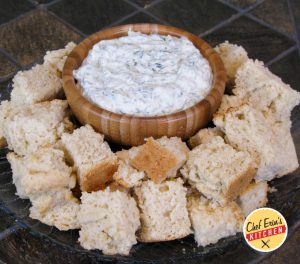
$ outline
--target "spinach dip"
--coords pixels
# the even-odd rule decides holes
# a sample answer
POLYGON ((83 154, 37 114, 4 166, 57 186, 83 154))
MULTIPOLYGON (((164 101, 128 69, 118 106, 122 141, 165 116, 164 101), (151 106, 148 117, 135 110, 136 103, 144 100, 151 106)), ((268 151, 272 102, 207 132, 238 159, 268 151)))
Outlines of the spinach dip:
POLYGON ((137 32, 128 31, 128 36, 110 40, 103 40, 93 46, 80 68, 74 71, 74 76, 77 80, 82 90, 84 96, 101 107, 107 110, 115 113, 149 117, 164 115, 177 112, 188 108, 194 105, 205 97, 210 92, 212 81, 212 71, 208 62, 194 45, 187 38, 180 38, 155 34, 148 35, 137 32))

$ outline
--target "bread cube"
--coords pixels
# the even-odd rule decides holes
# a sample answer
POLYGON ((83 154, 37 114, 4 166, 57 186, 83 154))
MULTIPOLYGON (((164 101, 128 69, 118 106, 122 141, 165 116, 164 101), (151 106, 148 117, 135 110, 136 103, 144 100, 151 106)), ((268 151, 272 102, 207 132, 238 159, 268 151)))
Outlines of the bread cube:
POLYGON ((145 144, 134 150, 134 152, 129 152, 129 164, 133 167, 139 171, 144 171, 149 178, 155 182, 159 183, 168 178, 177 176, 177 172, 179 168, 183 165, 186 160, 188 151, 189 151, 185 143, 181 141, 181 139, 175 137, 171 138, 164 137, 156 140, 149 138, 145 144))
POLYGON ((68 109, 68 103, 64 100, 52 100, 54 101, 40 103, 28 106, 8 118, 4 121, 3 130, 4 137, 6 138, 8 144, 8 148, 20 155, 27 155, 36 151, 40 148, 50 146, 56 143, 59 139, 63 132, 72 130, 73 128, 72 124, 67 118, 69 114, 68 109))
POLYGON ((113 177, 115 181, 126 188, 131 188, 135 186, 137 186, 141 184, 141 180, 145 177, 145 173, 142 171, 138 171, 125 162, 121 160, 118 163, 118 170, 114 173, 113 177))
POLYGON ((189 204, 188 208, 193 230, 194 232, 194 237, 198 245, 204 247, 208 245, 216 243, 222 238, 234 235, 242 230, 244 219, 243 215, 240 209, 235 202, 231 202, 223 207, 213 203, 203 197, 191 197, 189 200, 189 204))
POLYGON ((186 206, 187 205, 186 196, 187 190, 183 185, 183 181, 179 178, 173 180, 169 180, 159 184, 157 184, 150 180, 143 182, 141 186, 133 188, 137 197, 138 205, 141 212, 141 221, 142 225, 139 234, 139 240, 143 242, 152 242, 167 241, 182 238, 190 234, 191 232, 190 226, 191 226, 186 206))
POLYGON ((90 193, 82 192, 80 211, 78 215, 78 219, 81 226, 79 241, 82 247, 89 250, 94 249, 102 250, 103 254, 112 255, 117 254, 124 255, 128 255, 132 246, 137 243, 135 234, 140 226, 139 212, 134 199, 124 192, 117 191, 111 192, 108 188, 103 191, 99 191, 90 193))
POLYGON ((4 135, 3 128, 5 120, 12 114, 13 110, 9 101, 5 100, 6 101, 2 101, 0 105, 0 147, 3 147, 7 145, 4 135))
POLYGON ((259 111, 246 104, 236 108, 230 108, 227 112, 217 114, 214 118, 215 125, 221 129, 226 135, 226 140, 233 146, 243 151, 248 151, 255 160, 257 171, 255 178, 256 181, 268 181, 273 179, 273 178, 282 176, 293 171, 299 166, 294 144, 289 129, 290 125, 290 121, 280 122, 276 122, 271 118, 267 118, 259 111))
POLYGON ((218 47, 215 47, 216 52, 219 53, 220 56, 223 62, 227 75, 228 81, 232 83, 234 83, 235 77, 237 71, 248 59, 248 55, 244 48, 235 44, 232 44, 227 41, 226 41, 216 46, 218 47))
POLYGON ((51 51, 47 51, 45 56, 44 57, 44 64, 52 68, 59 73, 59 76, 61 76, 65 62, 67 58, 67 57, 75 47, 77 45, 73 42, 69 42, 64 48, 56 50, 51 51))
POLYGON ((193 148, 201 144, 209 142, 211 139, 217 136, 219 136, 224 137, 224 133, 218 128, 214 127, 215 128, 204 128, 200 130, 193 136, 189 139, 189 145, 193 148))
POLYGON ((46 101, 51 100, 57 98, 58 94, 62 92, 62 84, 60 79, 57 74, 56 70, 48 66, 43 64, 44 65, 37 65, 29 70, 24 71, 20 71, 14 76, 13 81, 13 89, 11 93, 11 102, 13 106, 19 108, 37 103, 46 101))
POLYGON ((248 60, 239 69, 236 75, 236 86, 233 92, 236 95, 241 98, 246 98, 248 104, 258 110, 263 112, 265 116, 271 116, 277 121, 283 121, 289 119, 293 108, 300 103, 300 93, 292 89, 289 85, 284 83, 280 78, 269 71, 268 68, 264 67, 263 63, 259 61, 248 60))
POLYGON ((7 158, 10 163, 12 168, 13 180, 17 190, 17 195, 22 198, 30 198, 34 194, 49 191, 47 190, 66 188, 70 189, 74 187, 76 181, 74 176, 72 173, 72 168, 67 166, 64 159, 64 154, 62 150, 51 148, 41 148, 32 154, 24 156, 19 156, 13 152, 7 153, 7 158))
POLYGON ((79 201, 74 197, 69 189, 64 188, 64 189, 53 190, 33 195, 31 198, 32 206, 30 209, 30 217, 50 226, 54 226, 60 230, 64 231, 72 229, 76 229, 80 228, 80 226, 77 217, 80 208, 79 201))
POLYGON ((90 125, 86 125, 74 130, 73 134, 64 133, 61 140, 62 144, 66 151, 69 158, 74 164, 77 171, 79 184, 82 191, 87 192, 95 191, 105 188, 105 184, 111 180, 113 175, 117 170, 118 166, 116 157, 110 149, 109 145, 104 140, 104 136, 94 131, 90 125))
POLYGON ((240 195, 237 201, 237 202, 241 209, 245 217, 246 217, 253 211, 266 205, 268 201, 267 195, 268 191, 268 186, 267 182, 264 181, 256 183, 254 182, 247 186, 247 187, 240 195))
POLYGON ((223 138, 219 136, 216 136, 206 143, 202 144, 195 148, 189 153, 189 157, 185 165, 181 170, 182 175, 189 180, 190 184, 195 187, 205 196, 216 201, 221 204, 225 204, 230 201, 236 199, 240 192, 250 183, 256 173, 254 161, 247 152, 239 151, 235 149, 230 145, 225 143, 223 138))

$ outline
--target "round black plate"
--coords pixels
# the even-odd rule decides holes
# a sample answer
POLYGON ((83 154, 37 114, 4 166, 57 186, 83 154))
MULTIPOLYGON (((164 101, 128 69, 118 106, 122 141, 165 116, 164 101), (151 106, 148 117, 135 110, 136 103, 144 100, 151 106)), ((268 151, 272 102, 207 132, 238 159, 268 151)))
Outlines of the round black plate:
MULTIPOLYGON (((95 250, 91 251, 84 250, 77 242, 78 236, 78 231, 74 231, 62 232, 53 227, 50 227, 28 217, 30 204, 29 200, 22 200, 15 195, 16 190, 12 182, 11 168, 5 157, 8 150, 5 148, 0 150, 0 208, 2 221, 10 223, 4 231, 0 232, 0 249, 2 260, 11 263, 95 263, 103 262, 114 263, 197 263, 201 262, 208 263, 250 263, 257 262, 269 255, 254 251, 246 244, 241 234, 223 239, 214 245, 204 247, 198 247, 191 236, 184 239, 168 242, 146 244, 140 243, 133 247, 130 255, 126 257, 118 256, 103 256, 100 251, 95 250)), ((289 231, 289 236, 293 232, 300 223, 300 171, 299 169, 293 173, 284 177, 270 182, 270 186, 275 187, 278 191, 269 194, 269 201, 268 206, 279 210, 285 217, 288 223, 289 231)), ((296 146, 298 157, 300 153, 300 107, 298 106, 293 112, 292 116, 293 124, 292 132, 296 146)))

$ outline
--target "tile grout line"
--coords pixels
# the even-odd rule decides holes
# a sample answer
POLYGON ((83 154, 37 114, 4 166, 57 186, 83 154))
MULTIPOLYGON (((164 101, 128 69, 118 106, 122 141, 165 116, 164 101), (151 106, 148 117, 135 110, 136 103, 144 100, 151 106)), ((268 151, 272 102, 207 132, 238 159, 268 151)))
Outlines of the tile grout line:
POLYGON ((18 63, 18 62, 14 57, 13 55, 12 55, 4 49, 2 48, 0 48, 0 53, 7 59, 11 62, 18 68, 22 68, 22 65, 18 63))
POLYGON ((202 38, 202 37, 207 36, 207 35, 212 33, 221 28, 224 27, 232 22, 236 20, 242 16, 244 15, 241 13, 237 13, 233 15, 227 19, 226 19, 222 21, 218 24, 207 30, 199 34, 198 36, 202 38))
POLYGON ((15 224, 14 225, 6 229, 0 233, 0 241, 4 239, 10 235, 11 234, 20 229, 23 229, 19 226, 21 225, 15 224))
POLYGON ((53 5, 62 1, 63 0, 54 0, 48 3, 42 5, 47 8, 51 6, 52 5, 53 5))
POLYGON ((155 1, 145 8, 143 7, 141 7, 134 3, 129 0, 122 0, 125 2, 131 5, 137 9, 142 13, 143 13, 155 19, 159 22, 163 24, 170 25, 168 22, 156 16, 150 12, 149 11, 148 9, 151 7, 156 6, 156 5, 161 3, 165 1, 166 0, 157 0, 155 1))
POLYGON ((287 1, 289 13, 292 20, 294 30, 295 38, 296 36, 296 41, 298 49, 299 57, 300 55, 300 32, 297 26, 294 15, 291 1, 289 0, 285 0, 287 1))
POLYGON ((226 19, 222 21, 218 24, 204 32, 203 32, 197 36, 202 37, 212 33, 221 28, 225 26, 239 18, 246 14, 248 12, 252 10, 264 2, 265 0, 258 1, 258 2, 248 7, 249 8, 242 9, 235 7, 232 6, 226 2, 223 2, 223 0, 217 0, 221 3, 224 4, 233 9, 238 12, 227 19, 226 19))
MULTIPOLYGON (((236 7, 233 5, 223 0, 218 0, 219 2, 224 4, 240 12, 238 13, 241 14, 250 19, 251 19, 259 24, 264 26, 275 32, 280 34, 294 41, 296 40, 295 37, 289 35, 284 32, 279 30, 271 25, 260 19, 249 13, 249 12, 253 10, 264 2, 265 0, 258 1, 257 3, 252 5, 247 8, 243 9, 236 7)), ((212 33, 214 31, 211 31, 208 33, 212 33)), ((225 22, 227 25, 226 20, 222 22, 225 22)), ((221 21, 220 25, 222 23, 221 21)), ((205 34, 203 35, 208 35, 206 34, 205 34)))
POLYGON ((155 19, 162 24, 168 25, 172 25, 170 23, 158 17, 147 10, 145 9, 146 10, 141 10, 141 12, 146 14, 151 17, 155 19))
POLYGON ((225 0, 216 0, 219 2, 232 8, 233 9, 234 9, 239 12, 246 13, 244 12, 248 12, 254 9, 258 6, 262 4, 265 0, 259 0, 255 3, 247 7, 243 8, 237 6, 228 2, 225 0))
POLYGON ((145 7, 142 7, 129 0, 123 0, 123 2, 125 2, 136 8, 136 9, 143 10, 147 9, 160 3, 166 1, 164 0, 156 0, 154 1, 150 4, 145 7))
POLYGON ((98 30, 100 31, 104 29, 106 29, 110 27, 114 26, 127 19, 134 16, 135 15, 141 12, 139 11, 141 10, 136 10, 130 13, 131 14, 126 15, 123 17, 122 17, 119 19, 105 26, 98 30))
POLYGON ((295 45, 286 50, 282 52, 266 63, 265 65, 268 67, 284 58, 285 57, 287 56, 294 51, 297 50, 297 45, 295 45))
POLYGON ((271 25, 260 19, 251 14, 246 14, 248 13, 244 14, 247 18, 251 19, 259 24, 268 28, 273 31, 275 31, 275 32, 284 36, 291 40, 295 41, 295 37, 291 36, 288 34, 279 30, 271 25))
POLYGON ((71 29, 77 33, 84 38, 87 37, 87 34, 86 34, 81 31, 76 27, 71 24, 58 16, 53 12, 50 10, 46 8, 41 9, 43 10, 50 15, 59 21, 63 24, 71 29))
POLYGON ((37 12, 35 11, 39 9, 35 7, 36 8, 34 8, 19 15, 1 24, 0 23, 0 28, 7 26, 8 24, 21 19, 22 18, 32 13, 37 12))

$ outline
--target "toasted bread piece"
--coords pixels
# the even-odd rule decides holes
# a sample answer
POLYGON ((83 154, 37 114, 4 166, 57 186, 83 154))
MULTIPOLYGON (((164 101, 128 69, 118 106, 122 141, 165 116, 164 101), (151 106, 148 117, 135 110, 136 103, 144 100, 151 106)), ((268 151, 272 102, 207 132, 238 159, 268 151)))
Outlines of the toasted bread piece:
POLYGON ((47 225, 54 226, 60 230, 66 231, 72 229, 78 229, 80 226, 77 219, 77 215, 79 211, 79 201, 74 197, 69 189, 60 189, 58 190, 53 190, 33 195, 31 198, 32 206, 30 209, 30 217, 38 220, 47 225))
POLYGON ((162 183, 157 184, 149 180, 143 182, 141 186, 133 188, 137 197, 138 205, 140 209, 142 226, 139 233, 138 240, 144 242, 153 242, 173 240, 185 237, 191 233, 190 225, 191 226, 186 207, 186 189, 183 185, 183 181, 179 178, 172 180, 168 180, 162 183))
POLYGON ((232 96, 224 94, 222 98, 221 104, 217 112, 217 114, 219 113, 221 114, 225 112, 230 108, 235 108, 240 106, 246 103, 247 102, 246 98, 243 98, 233 95, 232 96))
POLYGON ((107 189, 108 187, 110 191, 112 192, 116 191, 127 192, 131 189, 129 189, 123 186, 116 181, 112 181, 108 186, 107 189))
POLYGON ((104 142, 104 136, 94 131, 90 125, 86 125, 74 130, 73 134, 63 133, 61 141, 63 146, 68 154, 68 156, 72 161, 77 171, 79 184, 82 191, 89 192, 100 190, 105 188, 105 186, 112 178, 113 174, 117 171, 118 165, 116 156, 112 152, 106 142, 104 142))
POLYGON ((246 218, 253 210, 254 210, 262 207, 266 205, 268 201, 267 195, 268 191, 268 186, 267 182, 264 181, 256 183, 254 182, 247 186, 247 187, 240 195, 237 201, 238 205, 240 206, 243 213, 246 218))
POLYGON ((189 157, 185 166, 181 170, 182 175, 189 180, 189 183, 194 186, 206 197, 212 199, 221 204, 225 204, 237 198, 240 192, 250 183, 256 173, 254 161, 247 152, 239 151, 235 149, 230 145, 225 143, 223 138, 219 136, 216 136, 206 143, 202 144, 195 148, 189 153, 189 157))
POLYGON ((242 229, 244 218, 242 213, 240 209, 235 202, 231 202, 223 207, 213 203, 203 197, 190 197, 188 205, 189 214, 194 232, 194 236, 198 246, 205 246, 216 243, 222 238, 234 235, 237 233, 242 231, 242 229))
POLYGON ((30 198, 34 194, 49 191, 47 190, 66 188, 70 189, 74 187, 76 182, 75 177, 72 173, 72 168, 67 166, 64 160, 64 153, 60 150, 52 148, 42 148, 32 154, 21 157, 12 152, 7 155, 7 158, 11 165, 13 174, 13 183, 15 184, 17 191, 17 195, 23 198, 30 198))
POLYGON ((67 118, 69 114, 68 105, 65 100, 52 100, 54 101, 40 103, 28 106, 16 112, 4 121, 3 130, 4 137, 6 138, 8 144, 8 148, 20 155, 27 155, 32 153, 43 147, 47 147, 55 144, 64 131, 69 131, 70 122, 67 118))
POLYGON ((141 180, 145 177, 145 173, 142 171, 138 171, 125 162, 121 160, 119 160, 118 165, 118 169, 114 174, 113 176, 114 180, 118 182, 118 183, 126 188, 131 188, 135 186, 137 186, 141 184, 141 180))
POLYGON ((279 177, 293 171, 299 166, 295 149, 289 128, 290 128, 290 121, 280 122, 275 122, 271 117, 267 118, 259 111, 246 104, 236 108, 230 108, 226 113, 218 113, 213 119, 216 126, 220 128, 226 135, 226 141, 237 148, 241 150, 249 152, 256 162, 257 173, 255 177, 255 181, 269 181, 276 177, 279 177))
POLYGON ((65 62, 67 58, 67 57, 75 47, 77 45, 73 42, 69 42, 64 48, 56 50, 51 51, 47 51, 45 56, 44 57, 44 64, 52 68, 59 73, 60 77, 61 76, 65 62))
POLYGON ((24 71, 20 71, 14 76, 13 81, 13 89, 11 93, 11 102, 13 106, 18 108, 30 105, 37 103, 51 100, 56 98, 62 91, 62 84, 60 79, 57 74, 56 70, 48 66, 43 64, 44 65, 35 65, 32 69, 24 71))
POLYGON ((233 83, 234 83, 235 78, 237 70, 248 60, 248 55, 244 48, 235 44, 232 44, 227 41, 224 42, 215 47, 216 52, 219 53, 220 56, 222 60, 227 74, 227 78, 228 82, 233 83))
POLYGON ((10 102, 6 100, 4 101, 2 101, 0 105, 0 147, 2 147, 6 146, 7 143, 4 136, 3 128, 5 120, 12 114, 13 110, 10 102))
POLYGON ((270 116, 276 120, 274 121, 285 121, 289 119, 293 108, 300 103, 300 92, 292 89, 289 85, 284 83, 280 78, 269 71, 267 67, 264 67, 262 62, 255 60, 247 60, 239 69, 236 75, 236 86, 233 93, 240 98, 245 98, 249 105, 258 110, 263 112, 265 116, 270 116))
POLYGON ((130 165, 136 169, 140 171, 144 171, 150 179, 157 183, 161 182, 167 178, 169 173, 172 173, 175 167, 177 167, 177 161, 176 156, 167 149, 153 139, 153 138, 147 139, 147 143, 141 146, 135 158, 130 161, 130 165))
POLYGON ((188 156, 189 150, 185 142, 182 141, 181 138, 177 137, 173 137, 169 138, 165 136, 164 137, 157 139, 156 142, 157 142, 161 145, 167 149, 176 156, 176 166, 167 174, 167 178, 172 178, 177 176, 177 172, 183 165, 186 161, 188 156))
POLYGON ((102 250, 103 254, 112 255, 117 254, 124 255, 128 255, 132 246, 137 243, 135 233, 140 226, 139 213, 135 200, 129 196, 124 192, 117 191, 111 192, 108 188, 103 191, 99 191, 90 193, 83 192, 81 199, 80 211, 78 217, 79 222, 81 226, 79 241, 81 246, 89 250, 92 249, 97 249, 102 250))
POLYGON ((193 148, 201 144, 209 142, 211 139, 217 136, 219 136, 224 137, 224 133, 218 128, 214 127, 215 128, 205 128, 200 130, 193 136, 189 139, 189 145, 193 148))

